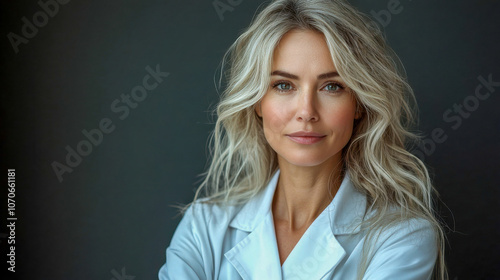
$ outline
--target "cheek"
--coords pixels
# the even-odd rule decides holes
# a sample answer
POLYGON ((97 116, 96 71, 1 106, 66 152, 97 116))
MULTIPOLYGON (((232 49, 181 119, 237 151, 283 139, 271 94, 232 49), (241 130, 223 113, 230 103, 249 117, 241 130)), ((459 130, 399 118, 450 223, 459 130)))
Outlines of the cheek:
POLYGON ((336 106, 329 111, 328 116, 328 122, 329 126, 335 129, 342 130, 346 132, 346 133, 351 132, 353 127, 355 114, 355 105, 350 104, 346 104, 342 106, 336 106))
POLYGON ((267 141, 271 143, 275 141, 283 134, 286 127, 290 119, 290 113, 286 110, 285 106, 276 106, 269 102, 262 102, 262 115, 264 131, 265 136, 267 141))
POLYGON ((352 124, 354 120, 354 118, 355 112, 349 108, 344 108, 342 109, 337 111, 335 114, 334 118, 336 122, 340 125, 344 124, 345 125, 352 124))

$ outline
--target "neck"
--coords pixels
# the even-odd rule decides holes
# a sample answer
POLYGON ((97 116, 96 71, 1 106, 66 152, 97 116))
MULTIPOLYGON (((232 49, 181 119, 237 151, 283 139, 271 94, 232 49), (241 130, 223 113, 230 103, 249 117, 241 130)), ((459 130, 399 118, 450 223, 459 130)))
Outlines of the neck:
POLYGON ((280 171, 280 175, 273 201, 272 209, 274 218, 287 224, 289 229, 293 231, 308 227, 330 203, 335 195, 342 181, 342 164, 340 159, 336 160, 312 167, 305 167, 293 165, 286 162, 282 159, 279 159, 280 171))

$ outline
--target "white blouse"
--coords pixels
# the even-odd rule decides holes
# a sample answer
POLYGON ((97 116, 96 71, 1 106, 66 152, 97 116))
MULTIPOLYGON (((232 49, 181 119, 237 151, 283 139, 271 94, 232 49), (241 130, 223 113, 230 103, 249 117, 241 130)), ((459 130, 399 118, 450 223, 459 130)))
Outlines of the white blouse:
MULTIPOLYGON (((232 279, 258 280, 277 279, 328 279, 343 280, 356 279, 366 233, 357 226, 364 217, 367 203, 366 196, 356 190, 353 186, 347 173, 337 193, 332 201, 308 228, 282 265, 280 264, 271 206, 279 175, 278 170, 266 188, 243 206, 235 206, 223 207, 211 204, 198 203, 188 209, 177 228, 166 252, 166 262, 159 271, 159 280, 232 279)), ((387 229, 373 243, 374 254, 362 279, 396 279, 400 280, 421 279, 430 279, 437 256, 437 246, 434 233, 429 222, 415 219, 387 229)))

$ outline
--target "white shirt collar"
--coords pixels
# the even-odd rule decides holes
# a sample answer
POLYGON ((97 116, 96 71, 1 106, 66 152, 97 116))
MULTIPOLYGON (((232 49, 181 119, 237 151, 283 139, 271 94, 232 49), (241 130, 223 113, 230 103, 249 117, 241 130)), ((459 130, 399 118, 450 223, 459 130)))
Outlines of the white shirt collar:
MULTIPOLYGON (((366 207, 366 196, 355 189, 350 179, 349 172, 346 173, 340 187, 332 201, 324 211, 328 211, 332 234, 336 235, 347 234, 354 234, 360 232, 359 224, 364 218, 366 207)), ((272 207, 272 202, 280 173, 279 169, 273 176, 266 187, 254 197, 246 203, 232 221, 230 226, 241 230, 251 232, 256 228, 271 211, 272 207)))

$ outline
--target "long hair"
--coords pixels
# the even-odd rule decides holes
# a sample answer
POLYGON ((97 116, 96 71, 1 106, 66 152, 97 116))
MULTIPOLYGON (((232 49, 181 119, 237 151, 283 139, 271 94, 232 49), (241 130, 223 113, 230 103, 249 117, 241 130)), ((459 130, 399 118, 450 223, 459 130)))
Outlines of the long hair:
POLYGON ((343 0, 278 0, 272 2, 259 12, 250 25, 235 41, 223 58, 221 76, 227 82, 216 110, 217 118, 210 140, 211 162, 195 195, 194 202, 202 195, 205 203, 238 204, 245 203, 265 187, 278 166, 276 154, 267 143, 263 133, 262 120, 256 115, 254 107, 266 93, 269 87, 273 52, 283 35, 294 29, 319 31, 324 35, 337 71, 347 85, 354 93, 362 118, 356 121, 351 139, 343 150, 344 169, 348 171, 354 186, 368 197, 369 210, 375 213, 362 225, 368 232, 357 278, 362 278, 372 254, 368 245, 385 228, 395 223, 416 218, 429 221, 435 232, 438 255, 434 271, 434 279, 447 279, 444 258, 444 233, 433 209, 433 187, 426 167, 423 162, 409 152, 409 145, 419 138, 409 130, 415 123, 416 102, 412 90, 406 81, 404 71, 398 59, 386 44, 381 31, 371 20, 343 0), (394 207, 401 211, 393 211, 394 207))

